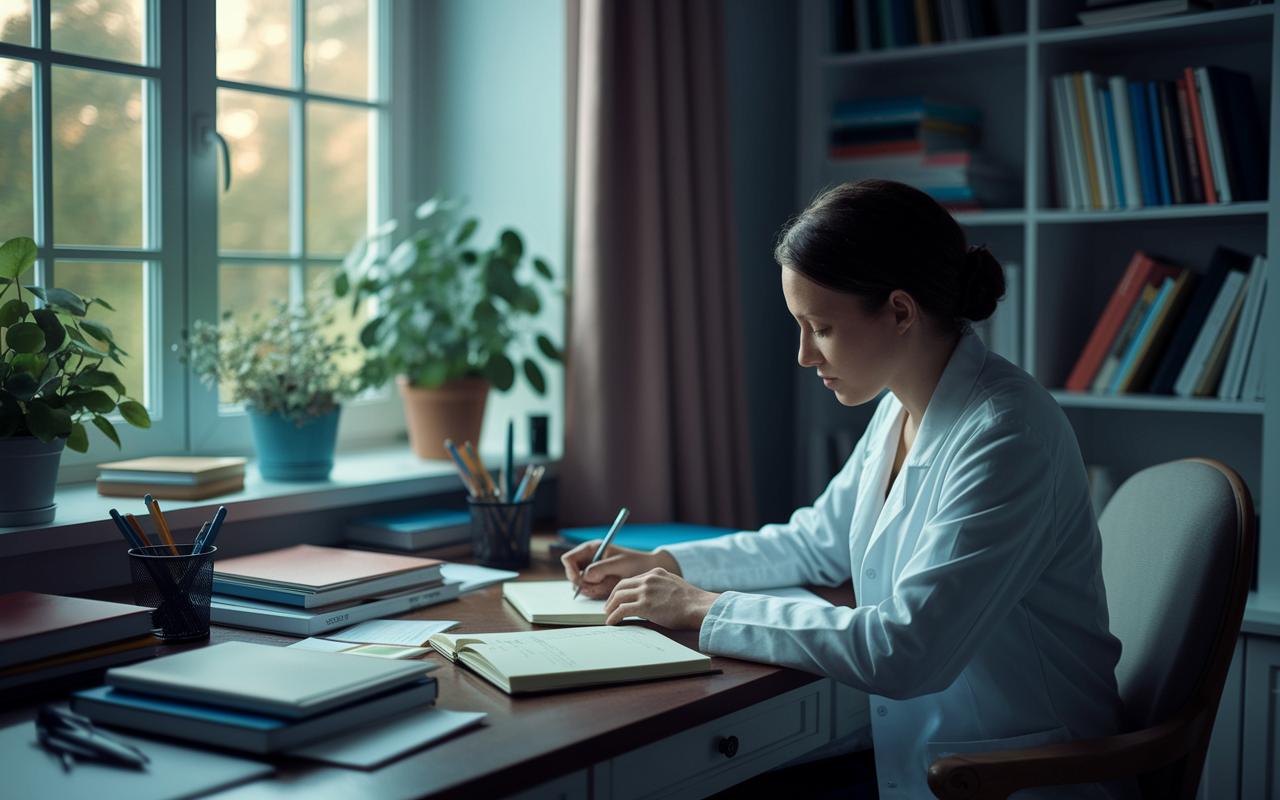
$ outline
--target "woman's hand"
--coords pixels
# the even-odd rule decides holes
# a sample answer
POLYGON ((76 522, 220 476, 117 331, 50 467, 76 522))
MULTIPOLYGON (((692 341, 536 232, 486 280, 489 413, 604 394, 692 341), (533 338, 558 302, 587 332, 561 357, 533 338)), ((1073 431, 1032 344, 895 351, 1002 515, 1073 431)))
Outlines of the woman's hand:
POLYGON ((679 576, 680 570, 675 558, 665 551, 649 552, 610 545, 602 559, 588 567, 602 540, 595 540, 581 544, 563 555, 561 559, 568 579, 576 586, 580 586, 581 594, 591 599, 600 600, 606 599, 620 580, 644 573, 659 566, 679 576))
POLYGON ((661 567, 657 567, 635 577, 626 578, 618 582, 608 599, 605 609, 607 615, 606 624, 617 625, 630 616, 637 616, 664 627, 677 630, 698 630, 719 595, 696 588, 679 576, 661 567))

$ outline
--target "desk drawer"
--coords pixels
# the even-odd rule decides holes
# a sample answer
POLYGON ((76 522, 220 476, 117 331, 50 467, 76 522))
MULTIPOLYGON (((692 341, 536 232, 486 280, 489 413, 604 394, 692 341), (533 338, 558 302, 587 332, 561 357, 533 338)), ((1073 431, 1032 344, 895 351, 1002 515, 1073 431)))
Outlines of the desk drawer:
POLYGON ((831 681, 824 679, 617 757, 607 765, 598 765, 597 786, 606 783, 610 800, 636 800, 661 797, 703 797, 786 762, 830 741, 831 681), (719 748, 724 740, 724 752, 719 748))

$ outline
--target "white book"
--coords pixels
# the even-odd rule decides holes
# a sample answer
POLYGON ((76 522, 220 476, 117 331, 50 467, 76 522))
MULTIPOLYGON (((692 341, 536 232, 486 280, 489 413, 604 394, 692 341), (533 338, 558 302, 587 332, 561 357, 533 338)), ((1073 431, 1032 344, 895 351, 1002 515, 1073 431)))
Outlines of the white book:
POLYGON ((1232 202, 1231 188, 1226 166, 1224 146, 1219 126, 1216 105, 1206 67, 1195 68, 1196 88, 1199 94, 1201 113, 1215 190, 1220 203, 1232 202))
POLYGON ((1242 401, 1264 401, 1263 372, 1263 362, 1265 355, 1264 329, 1266 325, 1266 319, 1265 314, 1261 319, 1255 337, 1255 344, 1251 351, 1242 393, 1242 401))
POLYGON ((606 619, 605 606, 607 601, 590 599, 582 595, 574 596, 574 586, 569 580, 554 581, 528 581, 508 582, 503 584, 503 598, 517 609, 526 620, 533 624, 550 625, 603 625, 606 619))
POLYGON ((1052 77, 1050 83, 1054 107, 1055 163, 1057 174, 1058 202, 1061 207, 1076 210, 1083 208, 1074 163, 1075 156, 1070 136, 1068 111, 1066 107, 1068 102, 1065 83, 1066 76, 1059 75, 1052 77))
POLYGON ((1092 167, 1098 184, 1102 210, 1116 208, 1114 189, 1110 181, 1111 172, 1108 165, 1110 160, 1104 133, 1105 123, 1098 102, 1097 82, 1095 74, 1085 70, 1082 74, 1088 124, 1087 129, 1091 138, 1093 161, 1092 167))
POLYGON ((210 620, 216 624, 281 633, 304 637, 318 635, 371 619, 400 614, 416 609, 455 599, 459 596, 461 583, 447 580, 444 584, 426 589, 415 589, 358 603, 309 609, 233 596, 214 595, 211 601, 210 620))
POLYGON ((1090 170, 1086 157, 1081 124, 1081 113, 1075 88, 1074 74, 1069 73, 1062 76, 1067 116, 1067 125, 1071 143, 1071 150, 1075 181, 1080 190, 1080 201, 1079 210, 1087 210, 1092 208, 1092 202, 1089 178, 1090 170))
POLYGON ((1129 102, 1128 82, 1124 76, 1113 76, 1109 80, 1115 119, 1116 136, 1125 191, 1126 207, 1131 209, 1143 207, 1141 180, 1133 128, 1132 113, 1129 102))
POLYGON ((1254 342, 1265 288, 1266 258, 1261 255, 1255 255, 1248 279, 1248 289, 1233 338, 1218 391, 1219 399, 1235 400, 1240 398, 1248 356, 1254 342))
POLYGON ((1233 305, 1247 278, 1246 274, 1238 270, 1229 270, 1181 368, 1175 381, 1174 390, 1177 395, 1184 397, 1192 397, 1197 384, 1219 334, 1226 324, 1233 305))
POLYGON ((307 718, 419 680, 438 665, 427 662, 351 657, 339 654, 244 642, 226 642, 153 659, 142 663, 108 670, 104 682, 118 689, 294 719, 307 718))

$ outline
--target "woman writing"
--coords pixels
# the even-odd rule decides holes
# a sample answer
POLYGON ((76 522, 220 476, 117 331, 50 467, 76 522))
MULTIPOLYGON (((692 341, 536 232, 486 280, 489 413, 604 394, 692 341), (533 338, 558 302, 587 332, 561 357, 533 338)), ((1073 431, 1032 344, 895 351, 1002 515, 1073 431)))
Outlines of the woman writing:
MULTIPOLYGON (((783 230, 775 251, 787 305, 800 327, 799 357, 846 406, 868 403, 887 391, 851 457, 812 506, 796 511, 787 524, 644 552, 615 547, 580 577, 583 595, 606 598, 610 625, 634 615, 674 629, 697 629, 703 652, 785 665, 830 677, 870 694, 878 786, 882 797, 928 797, 927 765, 946 755, 1044 745, 1119 733, 1121 706, 1113 673, 1121 645, 1110 633, 1100 565, 1101 546, 1077 441, 1058 405, 1032 377, 986 349, 967 324, 990 316, 1004 292, 1003 269, 985 247, 967 247, 964 232, 945 210, 921 191, 889 181, 862 181, 825 192, 783 230), (806 584, 837 585, 851 578, 858 607, 826 607, 740 592, 806 584)), ((1017 797, 1136 797, 1136 786, 1127 783, 1062 787, 1017 797)), ((575 583, 597 545, 593 541, 564 555, 565 571, 575 583)))

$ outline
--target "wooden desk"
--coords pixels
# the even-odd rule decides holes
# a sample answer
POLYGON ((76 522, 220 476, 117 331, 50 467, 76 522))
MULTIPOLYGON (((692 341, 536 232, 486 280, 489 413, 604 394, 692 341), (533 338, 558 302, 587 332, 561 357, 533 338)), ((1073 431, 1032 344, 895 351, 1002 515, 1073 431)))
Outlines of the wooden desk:
MULTIPOLYGON (((587 783, 596 799, 665 796, 704 796, 826 744, 832 737, 833 682, 794 670, 724 658, 712 659, 721 673, 513 698, 473 673, 433 653, 428 658, 442 665, 432 673, 439 680, 438 708, 486 712, 485 724, 372 771, 349 770, 296 759, 279 759, 277 776, 213 795, 221 800, 336 797, 345 800, 408 800, 412 798, 501 798, 533 790, 527 797, 587 797, 587 783), (742 743, 739 754, 730 759, 714 751, 720 737, 737 734, 742 743)), ((501 598, 500 585, 455 601, 420 609, 413 618, 460 620, 459 630, 482 632, 529 630, 533 628, 501 598)), ((558 563, 546 550, 550 537, 536 537, 533 564, 520 579, 555 579, 563 576, 558 563)), ((245 640, 285 644, 295 638, 214 626, 210 641, 245 640)), ((697 648, 697 633, 660 630, 688 647, 697 648)), ((836 590, 822 592, 834 601, 851 600, 836 590)))

